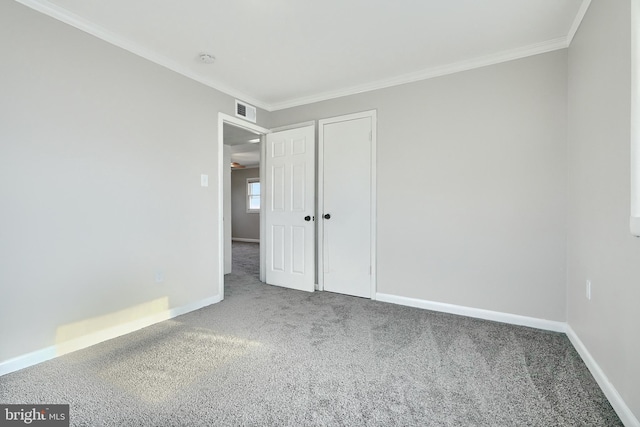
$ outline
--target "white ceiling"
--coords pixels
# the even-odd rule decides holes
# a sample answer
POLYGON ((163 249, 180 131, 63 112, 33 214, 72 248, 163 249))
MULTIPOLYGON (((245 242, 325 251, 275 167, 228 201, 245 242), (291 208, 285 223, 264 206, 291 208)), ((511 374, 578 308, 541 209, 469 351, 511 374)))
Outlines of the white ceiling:
POLYGON ((16 0, 189 77, 267 110, 274 110, 436 76, 567 47, 591 0, 232 0, 16 0), (214 64, 202 64, 198 58, 200 53, 209 53, 218 58, 214 64))
POLYGON ((255 140, 260 138, 261 135, 252 131, 240 127, 225 123, 223 127, 223 140, 225 145, 233 146, 256 142, 255 140))
POLYGON ((260 135, 246 129, 225 123, 223 126, 223 142, 230 147, 231 161, 236 162, 246 167, 258 167, 260 160, 260 152, 261 142, 249 142, 261 137, 260 135))

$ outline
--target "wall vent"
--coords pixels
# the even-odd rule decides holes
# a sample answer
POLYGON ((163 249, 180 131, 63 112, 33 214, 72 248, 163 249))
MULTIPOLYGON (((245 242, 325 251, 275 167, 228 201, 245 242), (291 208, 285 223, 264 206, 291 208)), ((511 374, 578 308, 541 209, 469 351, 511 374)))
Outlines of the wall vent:
POLYGON ((256 107, 247 104, 237 100, 235 100, 235 116, 243 118, 253 123, 256 123, 256 119, 257 113, 256 107))

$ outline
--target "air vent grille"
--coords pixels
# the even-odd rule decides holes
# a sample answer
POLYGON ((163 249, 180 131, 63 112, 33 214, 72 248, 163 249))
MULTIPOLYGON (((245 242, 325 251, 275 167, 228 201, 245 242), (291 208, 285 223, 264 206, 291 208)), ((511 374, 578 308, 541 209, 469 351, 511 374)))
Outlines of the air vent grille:
POLYGON ((257 114, 256 107, 247 104, 237 100, 235 101, 236 109, 236 113, 235 113, 237 117, 241 117, 253 123, 256 123, 256 118, 257 114))

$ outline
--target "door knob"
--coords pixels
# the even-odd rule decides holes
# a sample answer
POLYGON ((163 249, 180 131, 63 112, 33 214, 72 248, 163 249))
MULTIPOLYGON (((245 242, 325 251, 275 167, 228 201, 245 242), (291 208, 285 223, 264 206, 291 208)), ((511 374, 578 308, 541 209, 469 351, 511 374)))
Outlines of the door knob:
POLYGON ((331 215, 329 214, 326 214, 323 216, 325 220, 326 218, 327 220, 331 218, 331 215))
POLYGON ((308 222, 309 221, 311 221, 311 216, 308 215, 304 217, 304 220, 308 222))

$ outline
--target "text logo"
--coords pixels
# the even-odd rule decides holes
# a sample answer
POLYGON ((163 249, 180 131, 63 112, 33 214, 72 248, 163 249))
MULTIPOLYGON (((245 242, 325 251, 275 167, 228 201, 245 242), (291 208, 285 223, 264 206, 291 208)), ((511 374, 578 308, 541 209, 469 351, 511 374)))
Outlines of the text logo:
POLYGON ((69 420, 69 404, 53 404, 49 405, 33 404, 0 404, 0 427, 9 426, 26 426, 49 427, 67 427, 70 425, 69 420))

